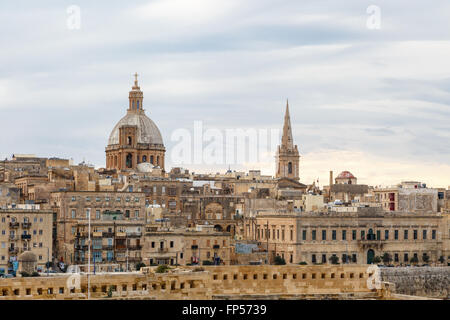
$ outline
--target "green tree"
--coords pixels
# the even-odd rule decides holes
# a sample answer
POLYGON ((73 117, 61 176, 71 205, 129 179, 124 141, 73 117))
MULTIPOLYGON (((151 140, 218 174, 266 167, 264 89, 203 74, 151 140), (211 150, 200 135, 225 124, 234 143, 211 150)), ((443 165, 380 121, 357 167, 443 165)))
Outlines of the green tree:
POLYGON ((274 259, 274 264, 277 265, 284 265, 286 264, 285 259, 280 256, 276 256, 274 259))
POLYGON ((424 254, 422 258, 425 263, 428 263, 429 261, 429 256, 425 254, 424 254))
POLYGON ((306 261, 303 261, 299 262, 299 265, 307 265, 307 262, 306 261))
POLYGON ((204 260, 203 262, 202 260, 202 265, 214 265, 214 262, 208 260, 204 260))
POLYGON ((439 259, 437 260, 441 263, 444 263, 445 260, 444 256, 441 255, 439 259))
POLYGON ((330 263, 333 264, 339 264, 339 257, 335 256, 337 255, 332 255, 329 259, 330 263))
POLYGON ((413 256, 410 260, 410 263, 417 264, 419 261, 417 256, 413 256))
POLYGON ((380 256, 375 256, 373 259, 373 263, 376 264, 380 263, 382 260, 380 256))
POLYGON ((393 260, 391 255, 389 253, 385 252, 382 256, 381 258, 384 264, 386 265, 391 264, 389 263, 393 260))

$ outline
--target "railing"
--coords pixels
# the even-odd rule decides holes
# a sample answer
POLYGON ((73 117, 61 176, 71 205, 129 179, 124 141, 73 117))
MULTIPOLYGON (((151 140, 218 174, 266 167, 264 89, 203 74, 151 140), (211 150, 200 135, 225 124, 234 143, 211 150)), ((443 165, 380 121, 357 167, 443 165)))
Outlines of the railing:
POLYGON ((141 237, 142 235, 142 233, 140 232, 130 232, 125 234, 129 237, 141 237))
POLYGON ((113 250, 113 245, 103 245, 102 248, 104 250, 113 250))
POLYGON ((158 248, 158 252, 161 253, 167 253, 168 252, 168 248, 158 248))
POLYGON ((30 240, 31 238, 31 234, 22 234, 21 236, 22 240, 30 240))
POLYGON ((132 245, 127 247, 129 248, 127 249, 132 250, 140 250, 142 249, 142 245, 132 245))
POLYGON ((103 237, 110 238, 114 237, 114 233, 112 232, 103 232, 103 237))
POLYGON ((10 228, 15 228, 19 227, 20 223, 18 222, 10 222, 9 224, 10 228))
POLYGON ((15 235, 10 235, 9 238, 11 241, 16 240, 18 240, 18 237, 15 235))

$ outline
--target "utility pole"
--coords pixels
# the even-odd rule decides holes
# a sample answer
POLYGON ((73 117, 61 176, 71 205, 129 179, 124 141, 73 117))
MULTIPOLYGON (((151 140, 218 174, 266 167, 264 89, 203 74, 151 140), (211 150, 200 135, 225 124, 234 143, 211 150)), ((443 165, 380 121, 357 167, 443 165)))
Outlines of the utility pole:
POLYGON ((267 219, 266 229, 266 233, 267 247, 267 264, 269 264, 269 231, 270 233, 269 228, 269 223, 267 219))
POLYGON ((88 281, 88 289, 87 287, 88 295, 88 301, 90 298, 90 267, 91 243, 91 213, 89 209, 88 214, 88 271, 87 275, 88 281))

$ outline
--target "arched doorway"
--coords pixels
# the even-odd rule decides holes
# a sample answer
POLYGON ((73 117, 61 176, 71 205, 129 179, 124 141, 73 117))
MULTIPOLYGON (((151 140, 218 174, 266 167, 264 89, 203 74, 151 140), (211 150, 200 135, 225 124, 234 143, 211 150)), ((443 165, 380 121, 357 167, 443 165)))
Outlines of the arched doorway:
POLYGON ((215 225, 214 228, 216 231, 221 232, 223 231, 223 229, 221 225, 215 225))
POLYGON ((375 256, 374 250, 370 249, 367 252, 367 264, 372 264, 374 259, 374 255, 375 256))

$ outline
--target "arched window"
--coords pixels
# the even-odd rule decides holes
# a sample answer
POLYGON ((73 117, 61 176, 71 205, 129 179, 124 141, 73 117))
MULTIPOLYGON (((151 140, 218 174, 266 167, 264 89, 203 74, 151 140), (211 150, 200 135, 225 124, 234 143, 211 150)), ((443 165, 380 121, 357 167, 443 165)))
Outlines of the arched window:
POLYGON ((150 157, 150 163, 153 164, 154 164, 154 157, 152 154, 150 157))
POLYGON ((132 154, 127 154, 126 159, 126 167, 128 168, 132 168, 132 154))
POLYGON ((145 154, 143 157, 142 155, 142 162, 147 162, 147 158, 145 154))
POLYGON ((288 165, 288 173, 291 174, 292 174, 292 162, 289 162, 288 165))
POLYGON ((130 136, 128 136, 127 141, 128 141, 128 145, 132 145, 132 137, 130 136))

